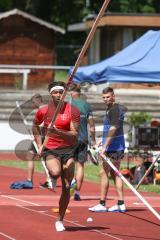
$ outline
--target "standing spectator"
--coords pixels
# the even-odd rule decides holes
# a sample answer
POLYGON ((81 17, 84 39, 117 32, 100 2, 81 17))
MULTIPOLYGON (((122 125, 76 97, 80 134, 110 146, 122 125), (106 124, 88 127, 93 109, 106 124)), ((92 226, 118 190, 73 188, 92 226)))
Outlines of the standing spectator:
MULTIPOLYGON (((119 170, 120 167, 120 162, 124 155, 125 143, 124 139, 123 130, 124 111, 127 111, 124 107, 120 105, 115 102, 115 95, 113 89, 110 87, 108 87, 103 90, 102 95, 103 100, 106 106, 106 114, 104 118, 104 123, 102 143, 102 149, 101 154, 103 155, 105 154, 113 163, 119 170)), ((116 189, 118 198, 118 203, 114 206, 109 208, 108 211, 113 212, 124 212, 126 209, 124 202, 123 183, 120 177, 116 175, 109 165, 101 157, 100 162, 100 166, 101 188, 101 193, 100 200, 99 204, 93 207, 89 208, 90 211, 97 212, 103 212, 107 211, 106 204, 106 199, 109 187, 109 178, 108 174, 110 173, 115 182, 116 189)))
MULTIPOLYGON (((36 151, 33 143, 31 146, 31 147, 28 152, 27 157, 27 161, 28 159, 27 163, 28 167, 27 165, 27 180, 28 184, 30 184, 33 188, 33 184, 34 168, 35 166, 34 162, 36 151)), ((43 100, 41 95, 39 94, 35 94, 31 99, 32 105, 33 103, 33 107, 35 110, 39 109, 44 106, 43 100)), ((48 187, 48 180, 46 175, 46 181, 43 185, 44 187, 48 187)), ((41 137, 43 142, 44 136, 44 134, 41 128, 41 137)))
MULTIPOLYGON (((25 158, 27 161, 27 179, 25 180, 16 182, 11 185, 11 188, 26 189, 32 189, 33 187, 33 182, 34 172, 35 162, 34 164, 36 157, 37 153, 35 147, 33 143, 32 142, 29 148, 25 153, 25 158)), ((28 106, 26 105, 31 102, 32 104, 32 110, 36 110, 39 109, 44 106, 43 100, 41 95, 39 94, 35 94, 30 100, 30 101, 22 105, 23 107, 23 108, 20 106, 23 116, 24 114, 23 112, 24 106, 28 106)), ((40 133, 40 135, 42 138, 43 140, 44 135, 42 130, 40 133)), ((45 186, 46 186, 48 182, 47 175, 46 178, 46 182, 42 185, 45 186)), ((19 157, 19 148, 17 148, 16 151, 18 154, 19 157)), ((25 127, 30 131, 28 126, 25 127)), ((23 161, 23 157, 21 156, 23 161)))
POLYGON ((88 135, 90 134, 92 146, 96 144, 95 137, 95 123, 94 121, 92 112, 91 107, 81 95, 81 88, 79 84, 74 83, 70 86, 71 104, 79 109, 80 113, 80 123, 78 141, 78 145, 76 151, 76 165, 75 178, 73 179, 71 187, 74 189, 75 188, 74 196, 74 200, 77 201, 81 200, 79 192, 82 186, 83 181, 84 177, 84 164, 87 160, 88 137, 88 135), (89 130, 89 134, 88 133, 88 128, 89 130), (75 184, 76 186, 73 185, 75 184))

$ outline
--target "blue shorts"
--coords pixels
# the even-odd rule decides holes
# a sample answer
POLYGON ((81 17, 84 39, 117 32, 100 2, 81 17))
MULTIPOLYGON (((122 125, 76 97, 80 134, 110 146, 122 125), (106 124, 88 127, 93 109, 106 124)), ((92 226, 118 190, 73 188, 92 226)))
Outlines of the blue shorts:
POLYGON ((88 147, 87 143, 85 143, 79 142, 77 145, 75 153, 75 161, 81 163, 83 163, 87 161, 87 153, 88 147))

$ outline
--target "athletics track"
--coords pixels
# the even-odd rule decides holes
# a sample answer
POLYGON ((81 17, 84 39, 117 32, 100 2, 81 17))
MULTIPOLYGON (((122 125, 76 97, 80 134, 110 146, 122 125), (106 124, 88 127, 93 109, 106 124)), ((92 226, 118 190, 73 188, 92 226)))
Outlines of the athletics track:
MULTIPOLYGON (((58 207, 59 196, 61 188, 59 182, 55 192, 52 192, 51 190, 39 188, 39 182, 43 182, 44 178, 43 174, 35 173, 34 180, 35 178, 34 190, 12 190, 9 187, 12 182, 25 179, 26 174, 25 170, 8 167, 0 167, 1 176, 0 185, 0 240, 72 240, 70 239, 79 240, 129 240, 160 240, 160 222, 140 201, 130 190, 125 190, 125 200, 128 211, 125 213, 93 213, 88 211, 88 207, 98 204, 100 185, 85 181, 81 193, 82 201, 76 202, 72 200, 70 202, 69 208, 71 212, 66 214, 64 224, 66 228, 65 232, 57 233, 54 228, 54 224, 56 217, 56 213, 51 212, 53 207, 58 207), (93 217, 93 222, 88 222, 86 221, 88 217, 93 217)), ((160 213, 160 195, 149 193, 142 193, 143 197, 160 213)), ((112 187, 109 192, 107 203, 108 206, 115 204, 116 195, 114 190, 112 187)))

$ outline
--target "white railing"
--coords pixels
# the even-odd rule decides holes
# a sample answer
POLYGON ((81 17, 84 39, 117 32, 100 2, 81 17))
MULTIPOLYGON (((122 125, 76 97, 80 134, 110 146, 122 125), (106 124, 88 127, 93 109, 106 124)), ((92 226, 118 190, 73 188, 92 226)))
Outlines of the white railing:
POLYGON ((23 75, 22 84, 22 88, 23 90, 27 89, 28 81, 28 74, 32 71, 28 69, 14 69, 6 68, 4 69, 0 69, 0 73, 15 74, 21 74, 23 75))
POLYGON ((25 90, 27 89, 28 83, 28 74, 32 72, 30 71, 36 69, 60 70, 67 70, 67 71, 72 67, 68 66, 64 66, 50 65, 22 65, 18 64, 14 65, 10 64, 9 65, 5 64, 0 64, 0 73, 17 74, 21 74, 23 75, 22 84, 22 89, 25 90))
POLYGON ((1 68, 3 69, 7 69, 5 68, 12 69, 46 69, 61 70, 68 70, 72 67, 70 66, 66 66, 50 65, 18 65, 20 64, 12 65, 0 64, 0 70, 1 68))

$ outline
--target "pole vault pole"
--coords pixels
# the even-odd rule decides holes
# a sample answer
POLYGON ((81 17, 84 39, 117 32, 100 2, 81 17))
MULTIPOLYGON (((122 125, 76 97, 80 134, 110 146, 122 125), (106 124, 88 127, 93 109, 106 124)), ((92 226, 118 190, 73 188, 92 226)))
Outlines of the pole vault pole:
MULTIPOLYGON (((88 49, 89 45, 90 44, 96 30, 99 22, 105 11, 110 1, 111 0, 105 0, 100 11, 99 12, 93 25, 82 48, 80 53, 78 57, 70 75, 67 81, 65 90, 64 91, 62 95, 58 105, 56 109, 53 117, 49 126, 49 128, 52 128, 54 124, 61 107, 65 97, 67 93, 68 88, 73 79, 74 75, 82 60, 85 54, 87 49, 88 49)), ((44 140, 42 150, 46 144, 48 140, 48 131, 47 133, 44 140)))
MULTIPOLYGON (((21 118, 22 119, 26 130, 29 134, 31 138, 33 145, 37 153, 38 153, 38 148, 37 144, 34 139, 32 132, 27 128, 28 123, 27 120, 26 120, 21 108, 21 107, 18 101, 16 101, 16 106, 20 114, 21 118)), ((53 185, 52 180, 50 176, 47 168, 45 164, 45 162, 41 156, 40 160, 45 172, 48 179, 48 183, 50 188, 53 188, 53 185)))
POLYGON ((107 162, 114 171, 116 174, 116 175, 120 177, 123 181, 132 191, 146 206, 158 219, 159 220, 160 220, 160 216, 150 204, 143 198, 140 194, 127 180, 118 170, 110 160, 110 159, 105 156, 106 155, 101 155, 103 159, 107 162))

